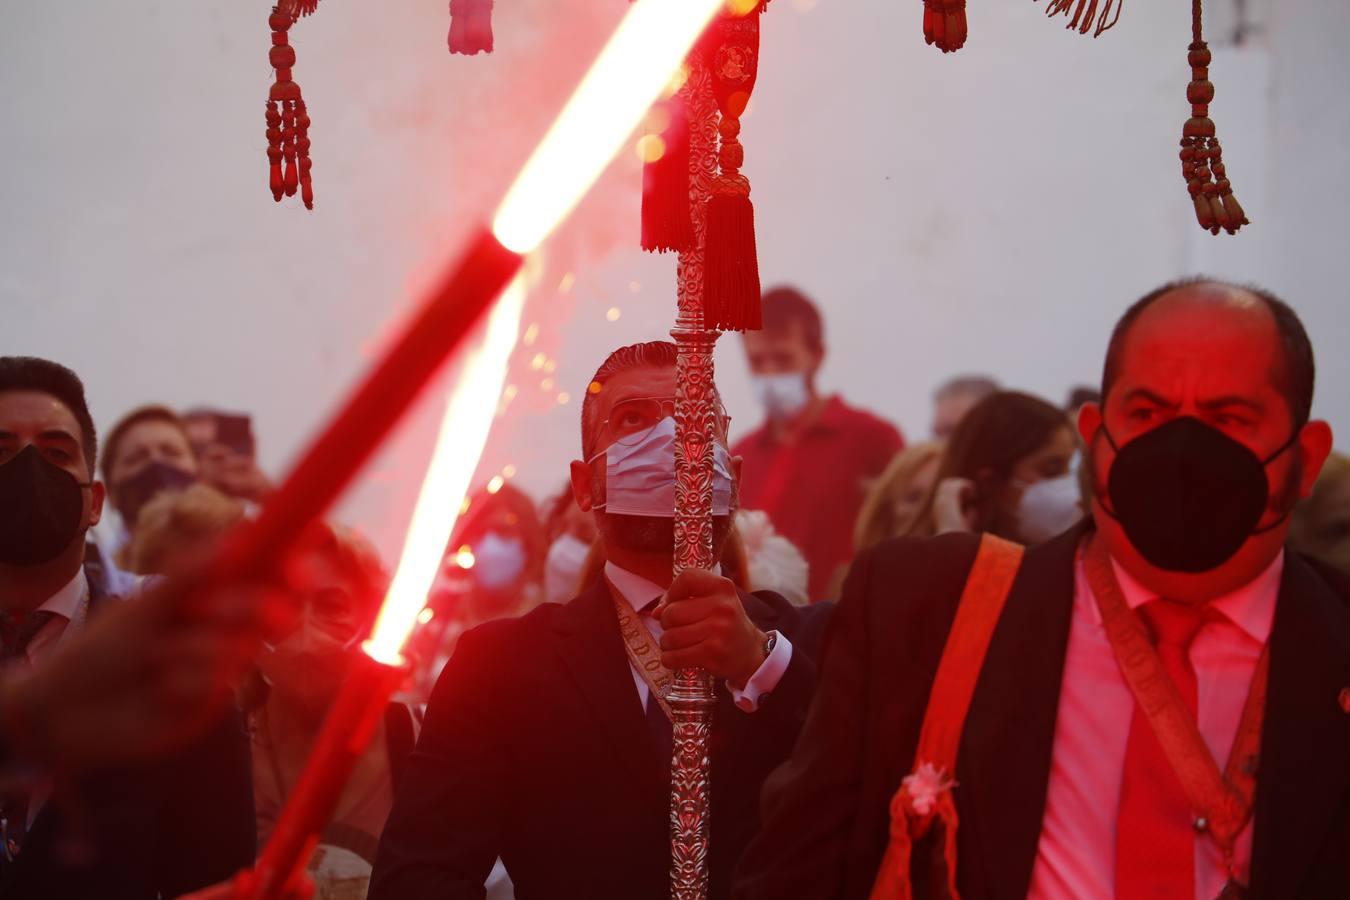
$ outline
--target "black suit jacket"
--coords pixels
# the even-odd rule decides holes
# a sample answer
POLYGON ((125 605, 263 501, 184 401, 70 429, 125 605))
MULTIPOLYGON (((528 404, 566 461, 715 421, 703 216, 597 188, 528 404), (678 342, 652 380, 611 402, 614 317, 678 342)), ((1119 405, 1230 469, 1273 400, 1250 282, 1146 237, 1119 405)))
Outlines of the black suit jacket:
MULTIPOLYGON (((399 786, 374 867, 369 900, 482 898, 484 879, 500 855, 514 883, 517 900, 644 900, 669 896, 668 759, 659 759, 633 680, 607 586, 601 580, 568 605, 545 604, 522 618, 489 623, 464 635, 432 694, 421 735, 399 786)), ((815 682, 814 653, 828 609, 797 610, 776 594, 741 595, 748 614, 761 630, 780 630, 795 646, 791 663, 777 688, 754 715, 739 711, 720 687, 712 734, 711 898, 727 897, 733 863, 756 830, 758 792, 767 773, 788 755, 802 723, 815 682)))
MULTIPOLYGON (((927 698, 978 540, 967 534, 926 540, 900 540, 881 545, 860 558, 850 574, 825 650, 821 687, 793 757, 766 782, 763 830, 747 852, 738 874, 736 900, 866 898, 887 843, 890 799, 913 761, 927 698)), ((1287 556, 1270 642, 1270 680, 1255 808, 1252 889, 1256 899, 1350 897, 1350 718, 1337 699, 1350 682, 1350 581, 1291 552, 1287 556)), ((963 900, 1008 900, 1025 897, 1034 865, 1050 773, 1054 731, 1073 603, 1075 549, 1087 525, 1028 551, 991 642, 971 704, 957 765, 958 884, 963 900)))
MULTIPOLYGON (((153 900, 177 896, 230 878, 241 869, 252 865, 256 843, 249 744, 240 715, 232 712, 208 734, 185 749, 149 764, 105 770, 74 780, 57 777, 53 793, 36 817, 15 863, 0 863, 0 897, 4 900, 153 900)), ((85 566, 90 589, 89 616, 96 616, 103 605, 128 601, 106 595, 101 570, 95 560, 85 566)), ((130 646, 126 652, 144 652, 130 646)))

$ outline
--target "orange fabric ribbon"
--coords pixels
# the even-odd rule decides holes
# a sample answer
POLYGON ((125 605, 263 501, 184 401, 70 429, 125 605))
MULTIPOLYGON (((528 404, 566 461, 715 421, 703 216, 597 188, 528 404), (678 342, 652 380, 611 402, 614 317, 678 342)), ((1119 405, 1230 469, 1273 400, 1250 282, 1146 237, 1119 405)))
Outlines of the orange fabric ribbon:
POLYGON ((912 900, 911 868, 914 844, 933 833, 942 850, 947 890, 952 900, 959 900, 956 884, 956 838, 958 819, 952 791, 958 751, 967 713, 992 635, 1020 566, 1024 550, 1021 546, 985 533, 966 582, 929 698, 911 771, 892 798, 890 838, 870 896, 872 900, 912 900))

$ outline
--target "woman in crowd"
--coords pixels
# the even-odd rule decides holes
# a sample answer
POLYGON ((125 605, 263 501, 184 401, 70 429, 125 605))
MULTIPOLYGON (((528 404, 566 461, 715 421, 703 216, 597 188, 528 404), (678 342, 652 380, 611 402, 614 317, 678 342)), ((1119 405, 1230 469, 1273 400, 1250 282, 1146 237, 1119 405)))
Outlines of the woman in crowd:
POLYGON ((128 571, 141 575, 165 574, 174 570, 176 561, 185 555, 198 552, 198 548, 209 544, 244 518, 245 511, 242 503, 205 484, 194 484, 181 491, 163 492, 149 501, 139 512, 137 529, 122 553, 128 571))
POLYGON ((947 443, 932 490, 906 533, 925 537, 951 531, 986 532, 1026 544, 1039 543, 1072 526, 1083 514, 1073 463, 1078 451, 1077 437, 1064 411, 1038 398, 1021 392, 1000 391, 984 399, 965 416, 947 443))
POLYGON ((473 494, 448 544, 441 571, 428 599, 431 618, 413 638, 412 652, 424 663, 418 670, 418 696, 426 698, 463 632, 487 621, 521 615, 538 605, 542 599, 541 583, 548 544, 533 501, 521 491, 505 483, 495 491, 483 490, 473 494))
POLYGON ((592 515, 581 511, 575 502, 570 484, 545 504, 543 511, 544 526, 549 542, 543 574, 543 602, 564 603, 576 597, 585 586, 580 581, 591 547, 596 539, 596 529, 592 515))
MULTIPOLYGON (((254 797, 260 848, 266 842, 316 740, 322 722, 348 672, 359 660, 359 642, 369 633, 388 579, 373 548, 346 530, 324 524, 317 527, 312 547, 298 561, 291 573, 296 595, 292 615, 271 634, 256 668, 240 692, 252 735, 254 797)), ((378 838, 392 803, 394 782, 415 741, 420 719, 406 703, 391 702, 348 782, 308 866, 318 900, 361 900, 365 895, 378 838)), ((150 575, 171 571, 182 558, 199 554, 244 517, 243 504, 202 483, 180 491, 163 493, 145 506, 127 556, 137 572, 150 575)))
MULTIPOLYGON (((348 673, 360 661, 360 641, 368 636, 387 585, 387 577, 375 552, 366 542, 344 529, 323 525, 311 551, 303 557, 294 574, 300 599, 295 617, 275 634, 257 666, 264 682, 251 712, 255 801, 260 847, 265 844, 289 795, 299 778, 327 713, 348 673)), ((392 700, 346 784, 307 868, 320 900, 358 900, 364 898, 380 834, 392 805, 394 785, 416 740, 420 717, 406 704, 392 700)))
POLYGON ((1289 536, 1291 546, 1296 550, 1320 560, 1350 574, 1350 456, 1334 452, 1327 460, 1313 488, 1312 494, 1294 508, 1289 536))
POLYGON ((935 485, 942 454, 942 444, 938 442, 924 442, 907 447, 898 454, 872 485, 861 508, 854 535, 855 552, 860 552, 884 540, 906 534, 924 508, 925 501, 935 485))

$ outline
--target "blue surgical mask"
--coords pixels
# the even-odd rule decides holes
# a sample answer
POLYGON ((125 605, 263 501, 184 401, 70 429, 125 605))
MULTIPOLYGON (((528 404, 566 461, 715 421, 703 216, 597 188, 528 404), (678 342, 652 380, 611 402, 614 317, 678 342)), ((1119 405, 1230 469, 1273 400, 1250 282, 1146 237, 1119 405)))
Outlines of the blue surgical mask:
POLYGON ((805 372, 790 372, 770 375, 752 376, 752 388, 758 400, 771 419, 788 419, 804 409, 810 400, 810 393, 805 372))
POLYGON ((489 590, 499 590, 514 584, 525 571, 526 555, 523 543, 519 538, 506 537, 496 532, 488 531, 473 547, 474 562, 472 571, 475 579, 481 586, 489 590))
MULTIPOLYGON (((630 446, 614 443, 591 460, 606 456, 606 503, 595 507, 612 514, 673 518, 675 513, 675 419, 667 416, 640 441, 630 446)), ((731 514, 732 482, 729 453, 722 444, 714 443, 713 515, 724 516, 731 514)))

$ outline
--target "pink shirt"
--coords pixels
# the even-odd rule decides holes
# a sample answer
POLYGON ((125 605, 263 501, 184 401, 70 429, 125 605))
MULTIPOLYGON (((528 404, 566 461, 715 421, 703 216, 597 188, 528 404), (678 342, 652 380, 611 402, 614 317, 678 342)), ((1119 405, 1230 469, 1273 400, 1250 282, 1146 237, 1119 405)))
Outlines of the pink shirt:
MULTIPOLYGON (((1028 897, 1037 900, 1087 900, 1113 897, 1116 825, 1124 762, 1134 701, 1110 647, 1092 591, 1088 585, 1080 554, 1075 566, 1075 597, 1057 717, 1050 777, 1040 839, 1028 897)), ((1221 768, 1225 767, 1259 656, 1271 629, 1284 562, 1283 552, 1251 583, 1209 604, 1224 617, 1204 624, 1191 645, 1190 658, 1198 680, 1198 728, 1221 768)), ((1197 834, 1195 842, 1195 900, 1212 900, 1219 895, 1227 878, 1220 853, 1211 839, 1197 834)), ((1114 570, 1131 609, 1157 597, 1116 564, 1114 570)), ((1248 882, 1253 830, 1250 823, 1237 842, 1236 859, 1241 880, 1248 882)))

